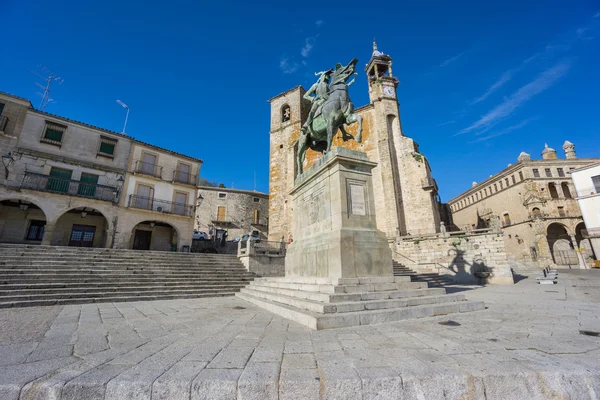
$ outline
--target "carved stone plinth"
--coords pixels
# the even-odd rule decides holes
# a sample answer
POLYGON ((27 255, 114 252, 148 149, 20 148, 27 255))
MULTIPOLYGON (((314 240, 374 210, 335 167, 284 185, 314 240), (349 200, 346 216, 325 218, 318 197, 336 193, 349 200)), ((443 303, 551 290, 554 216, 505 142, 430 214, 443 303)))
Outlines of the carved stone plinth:
POLYGON ((288 249, 286 260, 286 277, 319 277, 344 278, 393 276, 391 251, 384 233, 376 229, 375 210, 371 171, 377 164, 368 161, 365 153, 357 152, 340 147, 336 147, 298 178, 291 193, 293 212, 293 240, 288 249))

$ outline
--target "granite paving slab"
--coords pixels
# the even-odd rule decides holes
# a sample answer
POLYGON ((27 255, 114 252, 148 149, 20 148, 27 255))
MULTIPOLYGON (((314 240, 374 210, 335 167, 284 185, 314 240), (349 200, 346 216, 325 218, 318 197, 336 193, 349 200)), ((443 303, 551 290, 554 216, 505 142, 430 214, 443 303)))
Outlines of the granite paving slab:
POLYGON ((552 287, 537 285, 533 275, 512 286, 456 286, 448 289, 462 293, 471 301, 485 301, 488 309, 476 312, 367 326, 315 331, 270 313, 234 297, 74 305, 0 310, 0 399, 320 399, 499 399, 600 399, 600 321, 600 271, 561 271, 561 281, 552 287))

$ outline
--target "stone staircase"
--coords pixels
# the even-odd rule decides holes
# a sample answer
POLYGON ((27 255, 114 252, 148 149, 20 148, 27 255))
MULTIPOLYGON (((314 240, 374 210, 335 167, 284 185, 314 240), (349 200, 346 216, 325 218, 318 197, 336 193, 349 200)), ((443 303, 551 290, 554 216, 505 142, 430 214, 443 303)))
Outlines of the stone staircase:
POLYGON ((0 308, 65 304, 76 304, 98 302, 113 302, 224 296, 233 295, 254 279, 254 275, 246 271, 235 255, 182 253, 112 249, 0 244, 0 308))
POLYGON ((240 298, 281 316, 287 318, 314 329, 325 329, 374 324, 455 313, 481 310, 485 308, 484 303, 466 301, 464 294, 459 293, 447 295, 445 288, 429 288, 427 282, 412 282, 409 276, 391 277, 351 278, 308 278, 296 277, 274 278, 258 278, 235 295, 240 298))
POLYGON ((436 273, 418 273, 408 268, 402 264, 394 260, 393 263, 393 270, 394 276, 409 276, 412 282, 423 282, 428 283, 428 287, 440 288, 453 283, 453 281, 443 276, 436 273))

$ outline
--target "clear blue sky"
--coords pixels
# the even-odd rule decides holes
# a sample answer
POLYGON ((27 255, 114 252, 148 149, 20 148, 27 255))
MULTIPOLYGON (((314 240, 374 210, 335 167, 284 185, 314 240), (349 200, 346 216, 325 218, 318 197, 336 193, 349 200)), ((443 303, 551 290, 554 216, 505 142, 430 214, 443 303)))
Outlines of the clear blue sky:
MULTIPOLYGON (((430 162, 444 202, 513 162, 522 150, 538 159, 546 141, 560 153, 564 139, 574 143, 579 157, 600 157, 600 4, 597 0, 553 1, 437 1, 338 2, 156 1, 40 1, 0 0, 4 36, 0 55, 0 90, 29 98, 37 106, 35 78, 27 69, 43 64, 66 79, 62 85, 53 87, 54 104, 49 105, 47 111, 120 132, 126 113, 114 100, 120 99, 132 108, 127 133, 137 138, 205 160, 201 176, 238 188, 252 189, 256 170, 257 189, 268 193, 269 131, 269 105, 266 100, 296 85, 310 86, 316 72, 357 57, 361 66, 370 58, 372 37, 376 37, 380 49, 394 59, 393 73, 401 80, 398 92, 404 132, 417 141, 430 162)), ((357 107, 368 103, 366 77, 362 73, 349 94, 357 107)))

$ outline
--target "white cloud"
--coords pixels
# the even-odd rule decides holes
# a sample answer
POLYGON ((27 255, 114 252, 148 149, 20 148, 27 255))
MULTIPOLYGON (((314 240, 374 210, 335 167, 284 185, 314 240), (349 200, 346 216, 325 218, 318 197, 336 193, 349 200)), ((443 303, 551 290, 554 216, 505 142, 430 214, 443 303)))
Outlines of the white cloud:
POLYGON ((466 53, 466 51, 465 51, 450 58, 441 63, 441 64, 438 66, 442 68, 447 66, 455 62, 456 61, 466 53))
POLYGON ((592 17, 595 18, 600 18, 600 12, 598 12, 592 17))
POLYGON ((280 68, 284 74, 288 74, 293 73, 297 71, 299 67, 299 64, 295 61, 284 55, 280 60, 280 65, 279 63, 280 68))
POLYGON ((489 140, 490 139, 499 136, 507 134, 513 131, 521 128, 525 126, 531 122, 537 119, 537 117, 533 118, 530 118, 523 121, 515 125, 509 127, 505 129, 494 133, 484 137, 483 137, 468 143, 475 143, 489 140))
POLYGON ((457 121, 454 120, 449 120, 451 121, 445 121, 447 122, 440 123, 436 125, 438 127, 446 125, 453 124, 457 121))
POLYGON ((305 44, 301 50, 301 53, 302 57, 308 57, 310 52, 314 46, 314 45, 316 38, 314 37, 309 37, 305 39, 305 44))
POLYGON ((567 73, 571 65, 568 60, 564 60, 548 69, 538 76, 536 79, 520 88, 500 104, 494 108, 470 126, 460 131, 454 135, 459 135, 478 130, 488 130, 501 120, 511 115, 513 112, 539 93, 541 93, 553 85, 563 76, 567 73))
POLYGON ((316 26, 319 27, 324 24, 324 21, 320 19, 318 20, 316 20, 315 23, 316 26))
POLYGON ((474 105, 484 100, 497 90, 503 86, 512 79, 515 72, 514 70, 510 70, 503 73, 501 77, 493 84, 489 87, 485 93, 476 99, 471 102, 470 105, 474 105))

